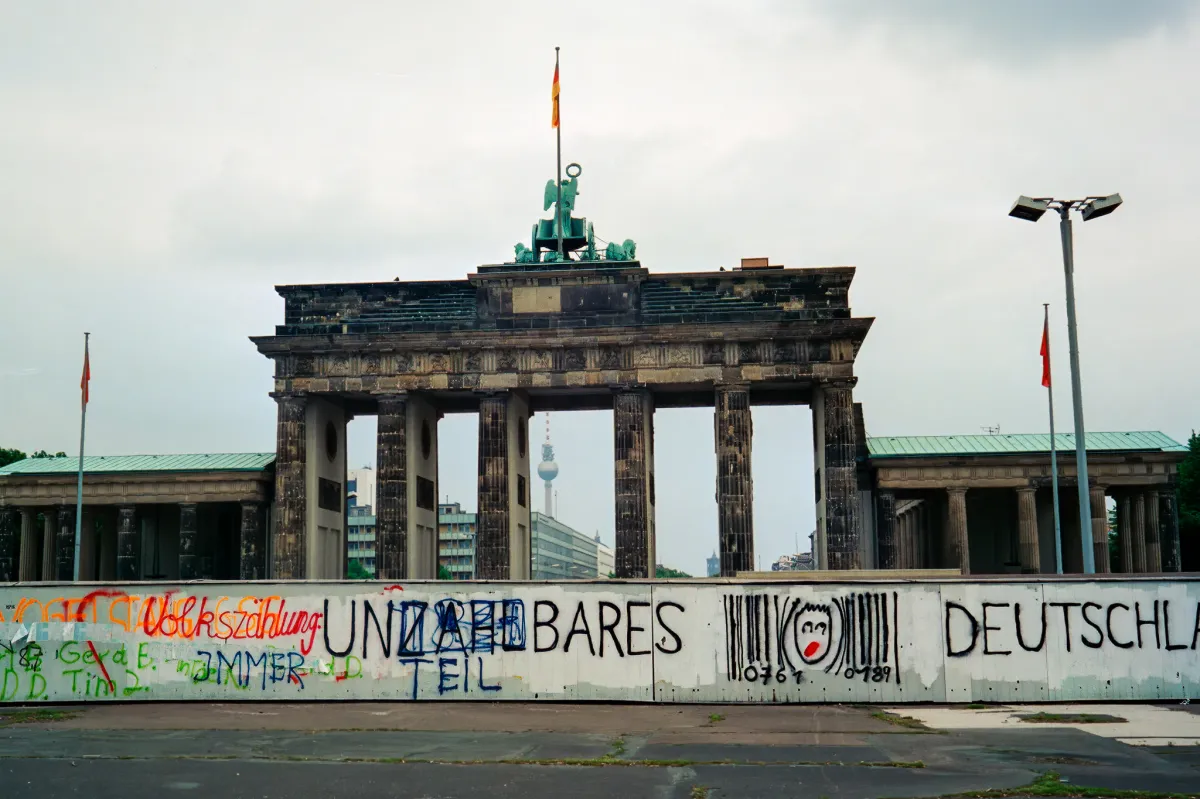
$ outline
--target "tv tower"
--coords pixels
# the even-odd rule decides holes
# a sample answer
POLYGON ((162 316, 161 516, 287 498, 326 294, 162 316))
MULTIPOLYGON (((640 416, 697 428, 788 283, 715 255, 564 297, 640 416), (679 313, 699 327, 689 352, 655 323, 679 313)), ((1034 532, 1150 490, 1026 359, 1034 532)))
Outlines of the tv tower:
POLYGON ((559 468, 554 459, 554 451, 550 439, 550 425, 549 414, 546 412, 546 437, 542 449, 542 461, 537 468, 538 475, 545 481, 545 513, 551 517, 555 517, 553 510, 553 495, 552 480, 559 474, 559 468))

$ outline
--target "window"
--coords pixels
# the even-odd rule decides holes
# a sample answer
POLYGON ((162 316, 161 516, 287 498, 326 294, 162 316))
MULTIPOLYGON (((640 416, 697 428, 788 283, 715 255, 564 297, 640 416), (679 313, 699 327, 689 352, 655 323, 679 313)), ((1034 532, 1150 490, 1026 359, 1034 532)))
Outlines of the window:
POLYGON ((318 507, 322 509, 334 512, 341 512, 342 508, 341 502, 342 498, 341 485, 340 483, 323 478, 318 478, 318 507))
POLYGON ((435 485, 433 481, 421 476, 417 476, 416 487, 416 504, 418 508, 433 511, 436 504, 436 492, 435 485))

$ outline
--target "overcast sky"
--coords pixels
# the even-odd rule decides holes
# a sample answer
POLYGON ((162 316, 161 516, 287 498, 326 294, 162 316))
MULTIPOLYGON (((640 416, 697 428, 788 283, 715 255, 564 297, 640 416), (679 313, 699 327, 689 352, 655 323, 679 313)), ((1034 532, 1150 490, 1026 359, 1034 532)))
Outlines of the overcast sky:
MULTIPOLYGON (((791 267, 854 264, 853 312, 877 318, 859 357, 857 394, 871 435, 1046 431, 1046 403, 1038 360, 1043 302, 1050 303, 1060 429, 1071 426, 1064 293, 1057 226, 1049 216, 1036 226, 1005 217, 1016 196, 1121 193, 1127 203, 1114 215, 1077 227, 1077 292, 1086 418, 1091 430, 1161 430, 1182 441, 1200 421, 1198 236, 1200 152, 1200 15, 1195 2, 1044 1, 594 2, 70 2, 0 2, 0 446, 77 452, 82 330, 93 333, 88 452, 98 454, 274 450, 271 364, 247 341, 283 320, 276 283, 462 278, 478 264, 507 260, 541 212, 542 187, 555 168, 549 101, 554 45, 562 45, 563 158, 584 165, 578 209, 606 240, 636 239, 642 264, 655 272, 711 270, 756 255, 791 267)), ((658 551, 662 562, 698 574, 717 543, 711 410, 667 410, 656 415, 658 551)), ((755 544, 765 567, 814 526, 810 412, 804 407, 754 410, 755 544)), ((561 519, 613 543, 611 413, 553 414, 561 519)), ((474 510, 475 416, 450 416, 442 422, 440 492, 474 510)), ((351 424, 351 466, 374 460, 374 419, 351 424)), ((540 442, 545 424, 539 415, 530 432, 540 442)))

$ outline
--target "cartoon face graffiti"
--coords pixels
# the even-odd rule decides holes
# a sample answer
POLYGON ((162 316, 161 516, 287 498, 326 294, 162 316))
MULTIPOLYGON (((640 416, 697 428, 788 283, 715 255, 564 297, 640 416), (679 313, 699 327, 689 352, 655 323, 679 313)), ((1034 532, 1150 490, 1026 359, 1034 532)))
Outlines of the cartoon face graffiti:
POLYGON ((797 651, 804 663, 812 665, 819 662, 829 653, 832 640, 832 615, 828 605, 805 603, 793 617, 793 635, 797 651))

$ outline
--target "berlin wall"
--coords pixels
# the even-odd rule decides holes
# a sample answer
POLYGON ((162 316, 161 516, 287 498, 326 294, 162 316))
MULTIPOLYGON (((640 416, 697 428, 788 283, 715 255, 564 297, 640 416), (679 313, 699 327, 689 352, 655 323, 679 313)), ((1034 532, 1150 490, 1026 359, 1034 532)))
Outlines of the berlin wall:
POLYGON ((834 583, 659 582, 503 583, 350 583, 26 584, 0 586, 0 701, 269 700, 610 700, 652 702, 937 702, 1194 698, 1200 690, 1200 581, 1136 579, 1084 581, 930 581, 834 583))

